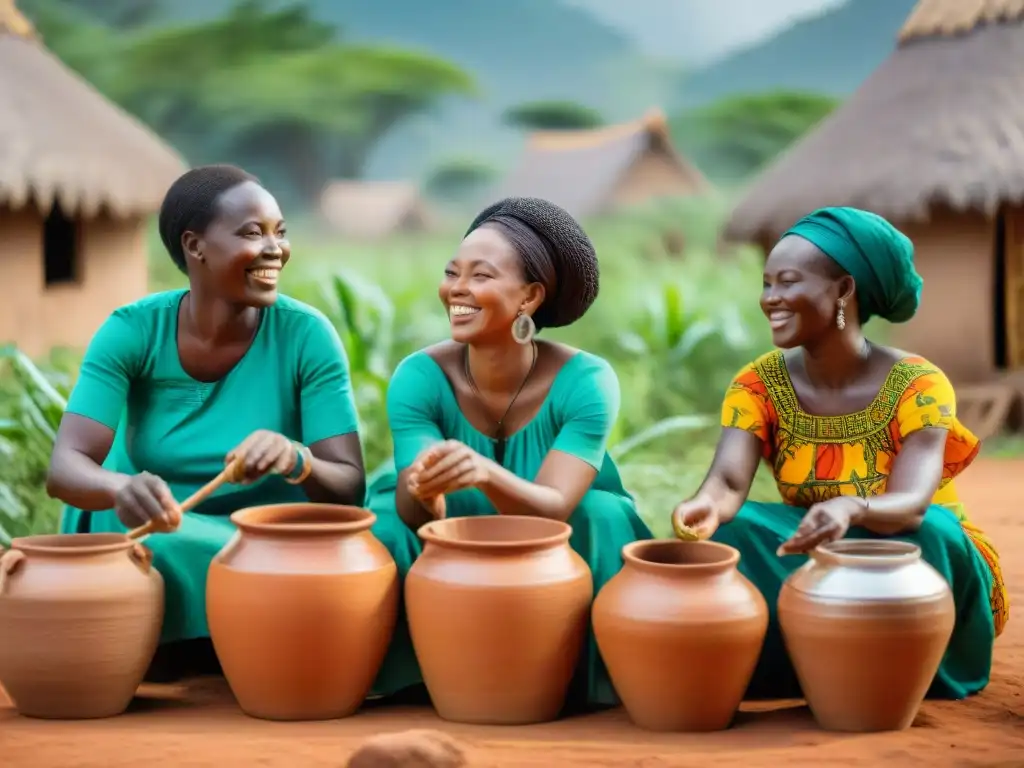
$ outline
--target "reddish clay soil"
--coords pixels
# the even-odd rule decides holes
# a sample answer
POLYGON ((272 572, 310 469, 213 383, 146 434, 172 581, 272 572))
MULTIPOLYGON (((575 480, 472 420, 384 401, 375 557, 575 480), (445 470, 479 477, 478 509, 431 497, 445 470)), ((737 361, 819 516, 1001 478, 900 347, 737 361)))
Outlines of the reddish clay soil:
MULTIPOLYGON (((744 707, 733 729, 710 735, 655 735, 633 728, 621 710, 573 718, 550 724, 519 728, 473 727, 444 723, 427 708, 376 707, 347 720, 319 723, 270 723, 241 715, 222 680, 206 679, 182 686, 145 686, 128 714, 105 721, 51 722, 19 717, 0 694, 0 764, 14 768, 114 768, 148 766, 240 768, 246 766, 280 766, 284 768, 342 768, 365 740, 414 728, 445 733, 462 747, 468 767, 640 766, 647 768, 713 765, 717 768, 761 766, 827 766, 879 765, 883 759, 897 765, 966 766, 1024 766, 1024 616, 1012 618, 1004 635, 998 640, 991 684, 982 694, 962 702, 926 702, 912 728, 906 732, 872 735, 829 734, 820 730, 801 701, 744 707)), ((1015 604, 1024 606, 1024 522, 1019 501, 1024 484, 1024 461, 979 461, 959 483, 968 508, 998 544, 1015 604)), ((438 743, 436 735, 427 734, 425 750, 433 750, 437 761, 381 762, 370 754, 352 764, 365 768, 450 766, 450 748, 438 743)))

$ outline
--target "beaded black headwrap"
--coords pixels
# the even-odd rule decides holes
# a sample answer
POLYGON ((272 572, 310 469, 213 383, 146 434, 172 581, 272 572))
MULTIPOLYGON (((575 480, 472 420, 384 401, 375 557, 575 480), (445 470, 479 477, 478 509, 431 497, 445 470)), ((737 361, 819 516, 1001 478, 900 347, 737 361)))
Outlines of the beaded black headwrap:
POLYGON ((187 273, 187 264, 181 240, 186 231, 203 232, 217 215, 217 199, 226 191, 246 182, 260 183, 258 178, 238 167, 227 164, 216 164, 196 167, 186 172, 173 183, 166 194, 160 209, 158 226, 161 239, 172 260, 181 271, 187 273))
POLYGON ((545 284, 546 300, 532 317, 538 328, 567 326, 581 318, 595 301, 599 290, 599 265, 593 244, 577 221, 559 206, 539 198, 509 197, 490 206, 479 214, 468 229, 466 235, 488 222, 503 224, 514 233, 510 240, 521 256, 527 280, 545 284), (530 238, 515 235, 514 222, 519 222, 533 233, 543 248, 531 247, 530 238))

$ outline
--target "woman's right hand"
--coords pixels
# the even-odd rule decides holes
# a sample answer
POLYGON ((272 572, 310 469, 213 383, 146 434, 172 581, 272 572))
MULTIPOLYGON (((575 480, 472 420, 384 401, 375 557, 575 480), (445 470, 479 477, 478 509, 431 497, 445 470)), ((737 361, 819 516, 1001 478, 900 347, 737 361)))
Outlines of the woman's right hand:
POLYGON ((443 519, 446 515, 446 503, 443 495, 425 495, 420 492, 420 474, 427 468, 434 465, 440 457, 436 445, 423 450, 411 466, 407 480, 407 489, 412 497, 416 499, 435 519, 443 519))
POLYGON ((147 472, 142 472, 130 477, 115 495, 115 511, 120 521, 129 528, 134 528, 152 521, 156 530, 163 532, 174 531, 181 523, 181 511, 168 486, 160 477, 147 472))
POLYGON ((692 499, 679 503, 672 513, 672 524, 674 533, 679 539, 692 541, 710 539, 720 525, 720 518, 717 506, 712 499, 706 496, 698 495, 692 499))

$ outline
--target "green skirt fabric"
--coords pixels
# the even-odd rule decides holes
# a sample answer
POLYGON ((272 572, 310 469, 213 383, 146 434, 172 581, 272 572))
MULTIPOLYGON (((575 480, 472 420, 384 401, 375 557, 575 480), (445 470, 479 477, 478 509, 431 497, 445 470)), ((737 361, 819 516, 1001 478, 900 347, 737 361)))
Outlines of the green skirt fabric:
MULTIPOLYGON (((588 563, 592 574, 595 594, 622 568, 622 547, 633 541, 650 539, 654 536, 636 514, 629 500, 613 493, 593 489, 586 494, 568 521, 573 530, 569 545, 588 563)), ((379 518, 374 532, 388 547, 394 556, 403 580, 421 550, 420 541, 398 517, 395 506, 394 477, 393 473, 371 485, 367 505, 379 518)), ((588 706, 616 706, 619 701, 599 652, 591 628, 571 689, 571 698, 588 706)), ((390 649, 376 685, 385 694, 423 681, 412 645, 403 609, 390 649)), ((446 496, 448 517, 484 515, 477 491, 471 489, 446 496)))
MULTIPOLYGON (((955 514, 943 506, 933 505, 926 511, 921 527, 914 534, 891 537, 919 545, 923 559, 939 571, 951 586, 956 608, 956 623, 946 654, 927 694, 929 698, 961 699, 981 691, 989 682, 995 632, 990 600, 992 576, 987 564, 963 530, 955 514)), ((777 557, 777 548, 795 532, 806 510, 781 503, 764 503, 747 501, 733 520, 720 526, 712 540, 735 547, 740 553, 739 570, 762 592, 769 606, 770 620, 764 647, 748 690, 747 699, 802 698, 800 687, 784 645, 777 618, 776 604, 783 581, 808 560, 806 556, 777 557)), ((870 539, 883 537, 861 528, 851 528, 846 538, 870 539)))

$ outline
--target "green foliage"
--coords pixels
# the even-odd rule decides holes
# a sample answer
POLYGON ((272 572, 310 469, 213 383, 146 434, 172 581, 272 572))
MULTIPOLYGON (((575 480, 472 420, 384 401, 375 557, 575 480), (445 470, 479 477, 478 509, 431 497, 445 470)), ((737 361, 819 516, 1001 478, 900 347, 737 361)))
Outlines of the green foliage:
POLYGON ((0 474, 0 545, 8 545, 13 537, 42 532, 55 532, 59 504, 47 496, 45 490, 45 477, 56 432, 70 392, 70 380, 66 373, 58 370, 44 372, 16 348, 7 347, 0 351, 0 474))
POLYGON ((428 195, 442 200, 459 202, 474 199, 496 178, 497 172, 494 166, 485 160, 473 157, 456 157, 438 165, 429 176, 424 186, 428 195))
POLYGON ((820 94, 779 91, 730 97, 703 108, 684 113, 673 121, 673 135, 683 149, 711 175, 723 179, 743 179, 760 170, 828 115, 838 104, 836 99, 820 94))
POLYGON ((511 107, 504 112, 503 120, 507 125, 524 130, 562 130, 595 128, 604 124, 604 120, 596 110, 572 101, 534 101, 511 107))
POLYGON ((472 97, 477 93, 474 79, 464 69, 431 55, 387 47, 340 43, 335 25, 315 20, 307 3, 298 2, 276 7, 267 0, 240 0, 222 18, 160 26, 133 26, 122 14, 136 18, 140 8, 122 0, 119 21, 110 19, 115 7, 103 5, 106 14, 84 12, 66 0, 32 0, 27 10, 39 26, 51 50, 113 100, 136 115, 195 162, 234 160, 284 185, 284 196, 298 195, 303 202, 312 202, 330 177, 357 178, 372 148, 393 128, 412 115, 426 112, 445 96, 472 97))

